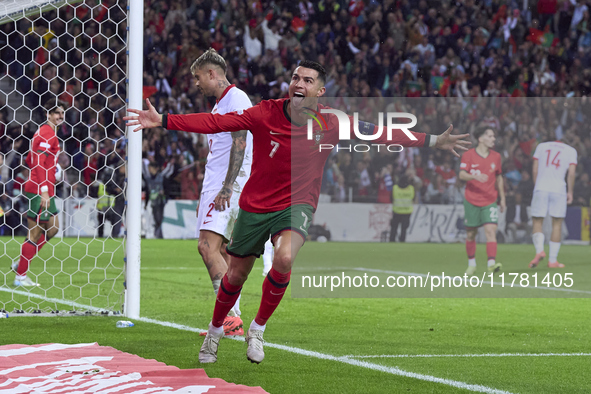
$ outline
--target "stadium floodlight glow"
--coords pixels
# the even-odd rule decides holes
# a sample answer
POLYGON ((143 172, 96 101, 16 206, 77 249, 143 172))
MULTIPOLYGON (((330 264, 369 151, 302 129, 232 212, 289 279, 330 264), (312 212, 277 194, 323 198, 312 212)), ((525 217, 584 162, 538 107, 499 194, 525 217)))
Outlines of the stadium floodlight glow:
POLYGON ((141 105, 142 75, 143 0, 1 0, 0 5, 0 24, 7 39, 1 48, 0 107, 3 114, 4 136, 12 145, 12 150, 5 154, 2 180, 5 194, 0 201, 3 230, 0 273, 0 309, 22 311, 26 313, 62 311, 116 313, 128 313, 128 305, 132 306, 132 317, 139 317, 139 274, 141 211, 128 209, 127 199, 133 197, 134 206, 141 207, 141 187, 133 193, 128 192, 133 180, 133 187, 138 188, 137 180, 141 181, 141 132, 127 138, 124 117, 128 99, 134 106, 141 105), (67 103, 63 126, 58 126, 55 132, 60 142, 60 154, 56 159, 63 169, 63 182, 56 185, 59 226, 59 233, 40 250, 30 263, 27 275, 41 286, 37 287, 14 286, 15 273, 11 271, 10 262, 18 262, 26 235, 28 200, 16 185, 29 177, 25 162, 33 135, 48 118, 44 105, 51 97, 67 103), (106 207, 97 208, 98 196, 90 197, 103 184, 103 193, 111 194, 106 207), (105 239, 97 237, 101 211, 103 215, 105 239), (139 48, 139 56, 132 60, 128 54, 135 49, 130 40, 139 48), (124 273, 130 263, 134 272, 124 273))

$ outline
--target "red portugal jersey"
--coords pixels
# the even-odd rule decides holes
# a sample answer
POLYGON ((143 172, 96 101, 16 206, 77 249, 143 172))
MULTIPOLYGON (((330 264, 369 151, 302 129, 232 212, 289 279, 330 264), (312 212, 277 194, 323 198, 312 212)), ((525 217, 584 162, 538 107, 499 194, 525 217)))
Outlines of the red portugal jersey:
POLYGON ((37 194, 41 194, 43 187, 47 187, 47 190, 50 197, 55 196, 56 166, 59 150, 59 142, 54 130, 47 124, 43 124, 34 135, 32 141, 29 153, 27 157, 26 162, 30 170, 29 178, 24 187, 25 192, 37 194))
POLYGON ((498 193, 496 186, 496 176, 502 174, 501 161, 501 157, 498 152, 491 150, 486 158, 479 155, 475 149, 471 149, 463 154, 461 161, 460 170, 464 170, 473 176, 482 173, 488 175, 488 179, 485 183, 475 180, 467 181, 465 192, 465 199, 473 205, 480 207, 489 205, 497 201, 498 193))
MULTIPOLYGON (((321 114, 327 124, 313 122, 313 139, 307 139, 307 125, 293 125, 288 112, 289 98, 277 100, 266 100, 250 108, 222 115, 205 113, 181 115, 163 115, 163 125, 166 129, 208 134, 231 131, 250 130, 253 136, 253 161, 251 175, 244 188, 240 198, 240 208, 248 212, 257 213, 275 212, 297 204, 309 204, 316 210, 319 197, 324 166, 331 148, 319 149, 320 144, 339 144, 339 129, 337 116, 333 114, 321 114)), ((391 141, 387 139, 385 130, 380 138, 373 141, 365 141, 369 144, 399 144, 406 147, 429 146, 430 139, 423 133, 412 133, 418 140, 412 141, 401 131, 394 130, 391 141)), ((378 127, 369 123, 359 122, 358 129, 374 127, 373 134, 378 127)), ((353 117, 350 117, 351 130, 353 130, 353 117)), ((319 110, 327 107, 319 105, 319 110)))

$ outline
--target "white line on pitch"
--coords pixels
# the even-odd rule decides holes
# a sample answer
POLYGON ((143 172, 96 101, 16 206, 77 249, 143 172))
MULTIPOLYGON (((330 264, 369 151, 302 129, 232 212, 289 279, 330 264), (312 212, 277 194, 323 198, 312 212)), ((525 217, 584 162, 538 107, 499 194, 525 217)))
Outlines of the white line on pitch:
MULTIPOLYGON (((286 351, 300 355, 338 362, 391 374, 446 385, 470 391, 491 394, 511 394, 510 392, 494 389, 486 386, 470 384, 454 380, 439 378, 434 376, 405 371, 396 367, 389 367, 354 359, 349 356, 343 356, 339 357, 331 355, 288 346, 265 342, 265 346, 286 351)), ((96 311, 100 311, 101 309, 85 305, 70 301, 60 300, 13 289, 9 289, 0 287, 0 291, 24 295, 28 295, 30 297, 87 309, 96 311)), ((145 322, 192 332, 206 332, 207 330, 192 327, 184 325, 147 318, 139 318, 134 320, 145 322)), ((234 340, 243 341, 243 337, 226 337, 234 340)))
POLYGON ((447 358, 459 358, 466 357, 464 358, 487 357, 546 357, 559 356, 563 357, 574 356, 591 356, 591 353, 501 353, 499 354, 441 354, 405 355, 348 355, 343 357, 352 358, 447 358))
MULTIPOLYGON (((469 391, 493 394, 510 394, 510 392, 496 389, 481 385, 470 384, 463 382, 448 379, 440 378, 434 376, 405 371, 396 367, 390 367, 350 358, 350 356, 343 356, 339 357, 314 351, 310 351, 294 347, 265 342, 265 346, 305 356, 326 360, 339 362, 355 366, 405 377, 436 383, 442 384, 469 391)), ((192 332, 206 332, 207 330, 191 327, 184 325, 147 318, 140 318, 136 320, 145 322, 192 332)), ((227 338, 243 342, 243 337, 225 337, 227 338)))
POLYGON ((141 267, 141 269, 142 271, 147 270, 182 270, 197 269, 201 267, 141 267))
POLYGON ((58 304, 71 306, 72 307, 77 307, 82 309, 89 310, 95 312, 100 312, 108 309, 103 308, 99 308, 87 305, 82 304, 67 300, 47 297, 42 295, 31 293, 27 291, 18 290, 4 287, 0 287, 0 291, 26 296, 30 298, 34 298, 58 304))

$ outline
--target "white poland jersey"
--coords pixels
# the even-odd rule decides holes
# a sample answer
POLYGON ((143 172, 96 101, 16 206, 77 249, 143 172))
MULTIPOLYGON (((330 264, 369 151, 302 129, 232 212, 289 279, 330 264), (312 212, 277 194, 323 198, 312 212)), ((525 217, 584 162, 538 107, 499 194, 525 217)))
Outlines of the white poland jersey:
MULTIPOLYGON (((227 174, 232 144, 232 133, 228 132, 207 135, 208 141, 209 152, 206 165, 202 191, 219 191, 222 187, 227 174)), ((212 113, 222 114, 250 108, 252 104, 246 93, 231 84, 224 92, 220 99, 213 108, 212 113)), ((233 186, 233 191, 237 193, 241 192, 251 173, 252 157, 252 133, 247 132, 246 148, 243 163, 240 171, 233 186)))
POLYGON ((537 177, 535 181, 535 190, 564 194, 567 194, 565 178, 568 169, 571 164, 577 165, 577 151, 572 147, 559 141, 543 142, 537 146, 533 157, 538 161, 538 168, 537 177))

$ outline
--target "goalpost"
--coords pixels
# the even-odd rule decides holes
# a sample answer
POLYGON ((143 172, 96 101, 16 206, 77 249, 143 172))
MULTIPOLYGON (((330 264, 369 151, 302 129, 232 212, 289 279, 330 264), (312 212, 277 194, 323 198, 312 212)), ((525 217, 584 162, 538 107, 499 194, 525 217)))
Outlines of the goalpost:
POLYGON ((0 0, 0 144, 0 244, 0 310, 22 314, 63 314, 122 313, 131 318, 139 318, 141 229, 141 173, 142 133, 128 132, 122 119, 128 106, 142 108, 143 40, 143 0, 0 0), (58 162, 63 168, 63 180, 56 185, 56 204, 58 208, 59 233, 31 260, 28 274, 40 287, 15 287, 11 264, 19 259, 22 244, 26 237, 28 200, 22 187, 29 174, 25 162, 33 135, 46 120, 44 105, 51 97, 67 103, 64 124, 55 130, 61 145, 58 162))

